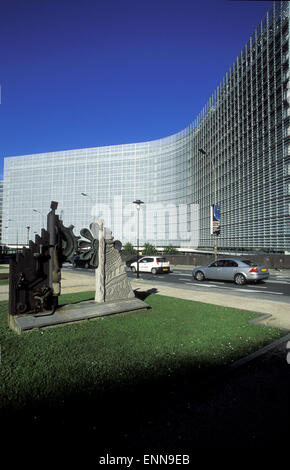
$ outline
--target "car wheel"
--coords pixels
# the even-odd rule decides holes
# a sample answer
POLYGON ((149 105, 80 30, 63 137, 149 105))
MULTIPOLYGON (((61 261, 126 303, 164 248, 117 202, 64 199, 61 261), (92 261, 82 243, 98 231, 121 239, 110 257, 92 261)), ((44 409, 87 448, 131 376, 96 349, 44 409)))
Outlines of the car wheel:
POLYGON ((246 283, 246 279, 244 275, 240 273, 239 273, 235 275, 234 282, 238 285, 244 285, 246 283))
POLYGON ((157 274, 157 269, 156 268, 152 268, 151 271, 151 272, 153 275, 157 274))
POLYGON ((136 268, 133 266, 132 268, 131 266, 131 270, 134 274, 136 272, 136 268))
POLYGON ((205 277, 203 273, 204 272, 198 271, 197 272, 195 275, 195 279, 198 281, 204 281, 205 277))

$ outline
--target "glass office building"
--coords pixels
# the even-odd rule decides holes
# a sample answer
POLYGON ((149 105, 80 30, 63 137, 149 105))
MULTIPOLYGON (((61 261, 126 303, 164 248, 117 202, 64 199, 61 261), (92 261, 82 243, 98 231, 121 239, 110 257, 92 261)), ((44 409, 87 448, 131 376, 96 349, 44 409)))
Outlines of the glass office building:
POLYGON ((4 181, 0 180, 0 241, 2 237, 3 228, 2 224, 2 220, 3 202, 3 182, 4 181))
POLYGON ((136 243, 136 208, 133 203, 136 198, 145 201, 140 210, 140 243, 150 242, 159 246, 172 245, 186 249, 213 247, 213 242, 210 227, 210 208, 215 196, 221 212, 221 231, 218 241, 219 248, 238 249, 262 249, 286 251, 290 249, 290 138, 289 75, 289 2, 275 2, 255 31, 197 117, 187 128, 174 135, 150 142, 64 151, 5 158, 4 168, 4 191, 3 224, 8 227, 2 237, 2 243, 26 243, 28 226, 32 227, 30 233, 38 232, 46 222, 46 216, 52 199, 59 202, 58 212, 65 225, 73 224, 76 236, 82 227, 87 227, 94 217, 102 217, 117 239, 136 243))

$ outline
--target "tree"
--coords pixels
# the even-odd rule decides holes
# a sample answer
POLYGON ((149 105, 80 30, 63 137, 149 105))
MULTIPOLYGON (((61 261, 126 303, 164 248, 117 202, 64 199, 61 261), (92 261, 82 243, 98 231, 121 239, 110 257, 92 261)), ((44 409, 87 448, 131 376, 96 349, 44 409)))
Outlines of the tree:
POLYGON ((128 242, 124 245, 123 249, 124 253, 129 254, 135 254, 137 253, 133 246, 130 242, 128 242))
POLYGON ((143 256, 146 255, 153 255, 157 254, 157 250, 155 246, 149 243, 145 243, 142 252, 143 256))

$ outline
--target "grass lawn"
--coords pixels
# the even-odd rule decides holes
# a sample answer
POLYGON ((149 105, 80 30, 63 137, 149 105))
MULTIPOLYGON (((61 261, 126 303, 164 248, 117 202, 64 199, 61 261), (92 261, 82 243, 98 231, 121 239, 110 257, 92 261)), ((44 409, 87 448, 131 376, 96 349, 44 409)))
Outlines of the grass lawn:
MULTIPOLYGON (((222 367, 285 335, 285 331, 248 323, 257 316, 250 312, 151 294, 144 300, 151 306, 150 310, 105 317, 50 329, 30 331, 19 336, 7 327, 7 302, 0 302, 0 334, 1 356, 0 379, 0 408, 1 424, 6 436, 1 442, 5 453, 11 444, 13 461, 18 457, 23 465, 25 456, 30 466, 37 450, 41 448, 42 460, 51 457, 54 465, 62 455, 67 465, 69 459, 74 463, 77 456, 83 464, 85 458, 96 467, 99 457, 107 454, 140 456, 150 453, 185 454, 193 452, 194 442, 210 446, 214 426, 218 426, 224 418, 219 396, 214 394, 212 386, 202 387, 202 378, 209 377, 222 367)), ((94 292, 61 295, 60 305, 93 298, 94 292)), ((241 422, 241 430, 248 427, 248 419, 234 414, 231 419, 225 417, 229 427, 228 439, 237 423, 241 422)), ((239 399, 235 394, 229 406, 239 399)))
MULTIPOLYGON (((1 408, 19 409, 32 404, 47 402, 54 403, 75 393, 87 396, 122 387, 129 389, 139 384, 154 383, 158 381, 172 382, 183 377, 204 375, 255 351, 285 334, 282 330, 248 323, 257 316, 250 312, 162 296, 152 295, 144 300, 151 306, 151 310, 107 317, 50 329, 30 331, 19 336, 7 328, 7 302, 0 302, 1 321, 0 326, 1 360, 0 379, 0 402, 1 408)), ((93 292, 60 296, 60 304, 93 298, 93 292)))

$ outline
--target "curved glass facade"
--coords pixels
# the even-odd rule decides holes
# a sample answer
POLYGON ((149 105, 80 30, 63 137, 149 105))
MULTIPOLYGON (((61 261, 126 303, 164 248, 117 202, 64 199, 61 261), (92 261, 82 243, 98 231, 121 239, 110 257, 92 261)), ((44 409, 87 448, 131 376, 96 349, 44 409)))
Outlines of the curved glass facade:
POLYGON ((136 198, 144 201, 140 213, 140 243, 150 242, 159 246, 172 245, 185 248, 212 247, 213 243, 210 231, 210 207, 214 202, 214 193, 221 212, 221 231, 218 243, 220 248, 263 248, 285 250, 290 249, 290 118, 288 89, 289 77, 289 2, 275 2, 198 116, 186 129, 172 136, 149 142, 65 151, 5 158, 4 182, 3 227, 2 243, 26 243, 28 233, 39 232, 44 223, 52 199, 59 202, 58 212, 66 225, 75 224, 75 235, 96 216, 104 217, 106 225, 112 229, 114 236, 124 242, 136 243, 136 209, 133 202, 136 198), (202 154, 199 149, 203 149, 207 155, 202 154))

